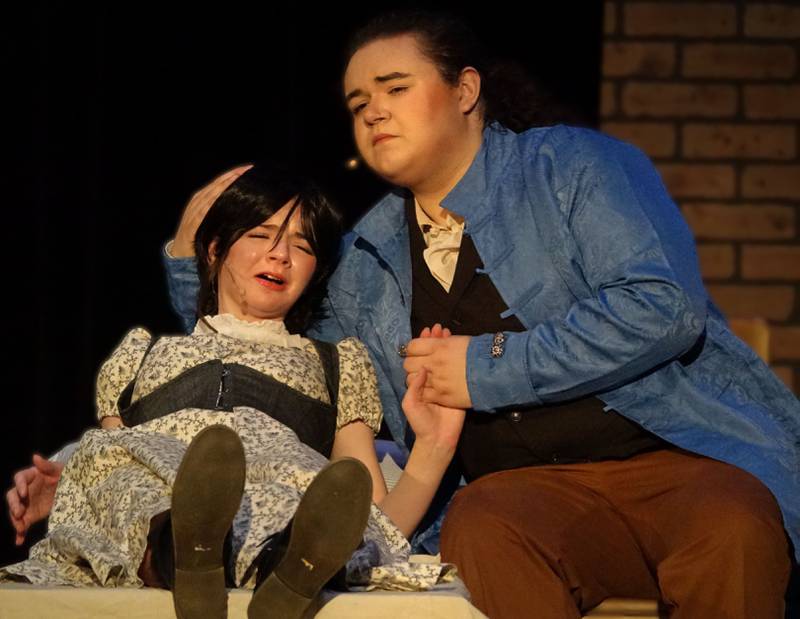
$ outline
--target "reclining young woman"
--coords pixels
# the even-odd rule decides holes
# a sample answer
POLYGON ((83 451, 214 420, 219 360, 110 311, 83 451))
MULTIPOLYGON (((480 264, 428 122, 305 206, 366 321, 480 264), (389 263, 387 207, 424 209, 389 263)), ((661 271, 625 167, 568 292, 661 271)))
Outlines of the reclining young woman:
MULTIPOLYGON (((29 560, 0 569, 0 578, 23 578, 33 583, 115 586, 153 585, 172 589, 179 618, 226 616, 226 586, 256 585, 249 616, 300 616, 328 581, 414 589, 428 587, 438 580, 441 567, 408 565, 408 537, 421 519, 454 452, 465 412, 421 402, 424 373, 411 383, 403 405, 417 439, 398 485, 388 494, 375 454, 373 436, 381 424, 381 409, 374 372, 365 348, 353 337, 332 346, 300 336, 324 290, 340 240, 340 217, 313 184, 288 170, 258 166, 243 172, 214 202, 194 238, 201 283, 198 323, 192 335, 155 338, 141 327, 131 330, 101 368, 97 380, 97 412, 103 429, 88 431, 61 474, 46 538, 32 547, 29 560)), ((427 334, 444 337, 449 334, 437 328, 427 334)))

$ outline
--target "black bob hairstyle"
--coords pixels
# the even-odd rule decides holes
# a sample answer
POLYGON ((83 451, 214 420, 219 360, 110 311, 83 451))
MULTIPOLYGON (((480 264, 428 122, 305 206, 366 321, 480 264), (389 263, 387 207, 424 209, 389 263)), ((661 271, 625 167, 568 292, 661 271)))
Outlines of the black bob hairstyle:
POLYGON ((292 209, 279 230, 278 238, 284 233, 290 217, 299 207, 303 231, 317 260, 315 271, 306 289, 283 320, 291 333, 302 333, 309 325, 325 292, 326 283, 335 266, 342 233, 342 219, 339 212, 315 184, 304 175, 282 165, 259 163, 237 178, 214 202, 197 231, 194 242, 200 285, 198 296, 198 312, 199 316, 216 314, 218 310, 218 278, 221 267, 232 245, 249 230, 261 224, 288 203, 293 201, 292 209))

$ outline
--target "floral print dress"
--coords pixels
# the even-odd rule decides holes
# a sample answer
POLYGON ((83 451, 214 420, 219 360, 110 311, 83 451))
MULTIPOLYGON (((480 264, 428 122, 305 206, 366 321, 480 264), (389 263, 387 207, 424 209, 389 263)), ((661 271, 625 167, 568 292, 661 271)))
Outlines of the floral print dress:
MULTIPOLYGON (((151 517, 170 509, 171 487, 187 445, 200 430, 212 424, 224 424, 237 432, 244 446, 247 471, 243 501, 232 525, 232 566, 238 586, 253 586, 255 575, 254 561, 266 539, 287 526, 306 487, 328 460, 300 441, 291 429, 252 407, 235 407, 232 412, 193 408, 184 409, 130 428, 88 430, 66 465, 60 479, 46 537, 31 548, 29 560, 0 569, 0 579, 23 579, 36 584, 143 586, 137 573, 144 554, 151 517)), ((214 359, 248 366, 308 396, 330 403, 323 367, 312 341, 288 333, 280 321, 246 323, 226 314, 201 320, 191 336, 159 337, 153 344, 151 335, 141 327, 130 331, 98 372, 96 399, 98 418, 118 414, 117 401, 133 379, 132 403, 191 368, 214 359)), ((409 544, 398 528, 373 504, 362 546, 356 551, 347 566, 348 584, 399 590, 427 590, 444 575, 445 567, 433 564, 408 563, 409 544)), ((349 338, 337 344, 339 359, 339 388, 336 429, 359 419, 378 432, 382 415, 374 371, 365 348, 357 339, 349 338)))

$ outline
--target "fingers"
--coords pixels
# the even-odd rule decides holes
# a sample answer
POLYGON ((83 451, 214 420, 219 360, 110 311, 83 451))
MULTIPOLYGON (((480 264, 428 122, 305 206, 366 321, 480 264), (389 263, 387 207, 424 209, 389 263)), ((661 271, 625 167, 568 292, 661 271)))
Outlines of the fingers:
POLYGON ((416 357, 406 357, 403 363, 403 367, 407 374, 411 374, 419 371, 423 369, 430 369, 426 367, 426 357, 418 356, 416 357))
POLYGON ((418 372, 416 372, 412 375, 410 375, 410 382, 409 387, 419 391, 424 387, 427 377, 427 372, 424 367, 418 372))
POLYGON ((425 386, 420 394, 420 398, 423 402, 439 404, 442 396, 439 392, 430 386, 425 386))
POLYGON ((425 385, 431 380, 431 374, 429 370, 422 365, 418 370, 407 374, 405 383, 407 388, 411 388, 411 386, 418 378, 421 374, 425 376, 425 385))
POLYGON ((27 532, 27 528, 22 520, 12 517, 11 521, 15 531, 15 545, 18 546, 22 545, 24 543, 26 534, 27 532))
POLYGON ((449 328, 444 327, 437 322, 431 330, 431 336, 434 337, 444 338, 449 337, 453 334, 452 333, 449 328))
POLYGON ((25 522, 24 517, 12 517, 11 521, 18 539, 20 537, 24 542, 24 538, 27 531, 27 527, 25 522))
POLYGON ((237 166, 226 172, 223 176, 227 175, 231 175, 235 178, 237 178, 245 172, 253 167, 253 164, 247 163, 249 164, 244 164, 237 166))
POLYGON ((246 165, 238 166, 224 173, 217 177, 210 183, 200 191, 206 194, 204 197, 208 199, 209 205, 239 177, 248 170, 253 167, 251 163, 246 165))
POLYGON ((53 477, 57 481, 60 476, 64 466, 63 463, 47 459, 38 454, 34 454, 33 459, 34 467, 41 473, 52 480, 53 477))
POLYGON ((14 475, 14 490, 17 492, 21 499, 27 498, 28 492, 28 484, 35 478, 35 468, 31 467, 30 468, 19 471, 14 475))
POLYGON ((408 390, 406 396, 412 405, 417 403, 422 399, 422 395, 427 377, 427 373, 424 367, 421 371, 410 374, 407 378, 407 386, 408 390))
POLYGON ((423 356, 431 354, 437 347, 438 342, 432 337, 425 338, 416 338, 411 340, 406 347, 406 361, 409 357, 416 356, 423 356))
POLYGON ((193 198, 198 198, 205 197, 216 192, 221 192, 246 171, 252 167, 251 163, 246 165, 238 166, 219 175, 212 180, 193 194, 193 198))
POLYGON ((253 167, 253 164, 248 163, 237 166, 223 173, 217 177, 212 181, 212 184, 218 182, 223 182, 227 180, 233 180, 239 177, 245 172, 253 167))
POLYGON ((420 338, 437 337, 448 337, 452 334, 449 328, 442 327, 441 323, 437 323, 432 327, 426 327, 421 331, 419 336, 420 338))
POLYGON ((411 389, 413 384, 416 384, 417 380, 421 380, 420 375, 424 376, 423 386, 426 392, 433 392, 436 386, 433 373, 427 368, 421 365, 420 364, 419 368, 412 372, 407 373, 405 382, 407 389, 411 389))
POLYGON ((19 546, 23 544, 25 540, 25 535, 27 531, 27 527, 24 518, 26 509, 24 505, 20 500, 19 495, 14 487, 6 493, 6 498, 9 509, 9 515, 11 523, 15 531, 15 545, 19 546))
POLYGON ((10 515, 12 516, 12 521, 17 518, 21 518, 24 514, 25 509, 15 488, 13 488, 6 492, 6 499, 8 506, 10 515))
POLYGON ((6 497, 11 523, 15 531, 15 545, 19 546, 23 544, 28 527, 25 517, 27 513, 27 505, 28 487, 35 477, 37 470, 33 467, 28 468, 17 472, 14 476, 14 486, 6 492, 6 497))
POLYGON ((222 174, 214 179, 208 184, 193 194, 185 208, 177 229, 172 248, 172 255, 176 257, 190 257, 194 255, 194 237, 199 226, 210 208, 216 200, 238 177, 251 168, 251 164, 238 166, 222 174))
POLYGON ((55 465, 49 460, 43 457, 39 454, 33 454, 33 461, 34 467, 42 473, 46 475, 51 475, 56 473, 57 469, 55 465))

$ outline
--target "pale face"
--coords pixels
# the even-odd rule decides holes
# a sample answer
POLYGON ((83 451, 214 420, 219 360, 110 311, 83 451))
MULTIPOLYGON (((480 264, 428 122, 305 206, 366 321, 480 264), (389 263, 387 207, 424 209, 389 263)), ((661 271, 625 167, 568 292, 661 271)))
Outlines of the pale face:
POLYGON ((456 161, 474 156, 474 144, 470 139, 471 126, 466 113, 475 103, 465 102, 463 89, 444 82, 435 65, 420 52, 413 35, 401 35, 368 43, 354 54, 347 67, 344 78, 346 104, 352 113, 355 141, 358 149, 365 162, 378 174, 394 184, 414 189, 456 161))
POLYGON ((302 232, 301 213, 302 205, 295 210, 282 236, 276 241, 278 231, 291 209, 293 202, 289 202, 259 226, 248 231, 232 245, 220 269, 218 287, 218 313, 229 313, 243 320, 254 321, 267 319, 283 320, 312 278, 317 262, 310 245, 302 232))

